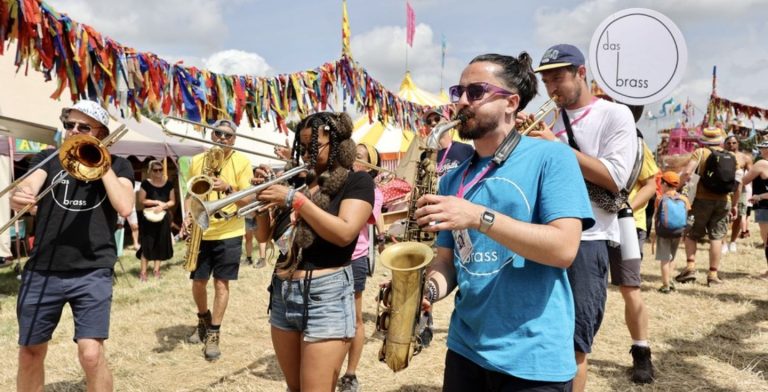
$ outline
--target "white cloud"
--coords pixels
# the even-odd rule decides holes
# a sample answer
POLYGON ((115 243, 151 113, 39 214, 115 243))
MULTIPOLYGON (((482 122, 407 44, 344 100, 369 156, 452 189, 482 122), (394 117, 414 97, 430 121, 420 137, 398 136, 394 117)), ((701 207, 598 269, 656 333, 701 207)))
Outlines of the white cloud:
MULTIPOLYGON (((48 3, 58 11, 65 12, 76 21, 90 25, 102 33, 115 39, 127 46, 134 47, 140 50, 144 47, 163 45, 191 46, 196 45, 215 50, 218 43, 228 36, 230 31, 223 17, 225 7, 234 6, 225 0, 101 0, 97 1, 81 0, 52 0, 48 3)), ((235 3, 241 3, 245 0, 240 0, 235 3)))
POLYGON ((264 58, 257 54, 238 50, 225 50, 213 54, 213 55, 203 60, 203 67, 213 72, 232 75, 233 74, 240 75, 269 76, 274 73, 273 68, 268 64, 264 58))
MULTIPOLYGON (((351 44, 353 58, 361 64, 373 77, 381 82, 391 90, 397 92, 405 73, 406 55, 406 32, 403 26, 382 26, 369 31, 352 36, 351 44)), ((440 88, 441 46, 440 38, 436 37, 429 25, 421 23, 417 24, 412 48, 408 47, 408 68, 416 85, 423 89, 436 94, 440 88)), ((447 55, 446 60, 446 67, 443 77, 445 84, 450 84, 457 79, 464 65, 447 55)), ((450 46, 446 50, 450 54, 450 46)))

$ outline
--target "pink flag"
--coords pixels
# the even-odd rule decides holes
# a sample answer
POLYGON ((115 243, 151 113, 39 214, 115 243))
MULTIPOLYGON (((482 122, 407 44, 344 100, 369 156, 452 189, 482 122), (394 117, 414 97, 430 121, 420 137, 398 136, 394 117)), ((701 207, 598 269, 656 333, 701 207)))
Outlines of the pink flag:
POLYGON ((412 7, 410 6, 409 2, 406 3, 407 11, 407 35, 406 40, 408 45, 412 47, 413 45, 413 40, 415 32, 415 14, 412 7))

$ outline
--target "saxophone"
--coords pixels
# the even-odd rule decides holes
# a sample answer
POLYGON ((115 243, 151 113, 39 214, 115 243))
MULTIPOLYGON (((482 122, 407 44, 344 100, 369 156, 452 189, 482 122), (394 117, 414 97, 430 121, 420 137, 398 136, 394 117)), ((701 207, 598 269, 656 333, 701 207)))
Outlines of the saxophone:
POLYGON ((380 254, 380 262, 393 272, 390 286, 381 289, 378 298, 378 305, 377 330, 387 332, 379 356, 379 360, 386 363, 394 372, 407 368, 412 357, 420 352, 423 346, 418 335, 426 267, 434 256, 431 244, 434 239, 434 233, 423 231, 415 219, 416 202, 423 195, 436 193, 437 184, 436 167, 436 157, 439 146, 438 142, 444 133, 459 124, 461 120, 455 120, 447 123, 437 124, 427 139, 426 156, 419 164, 408 210, 408 216, 403 241, 388 247, 380 254))
MULTIPOLYGON (((207 150, 203 158, 202 174, 197 175, 189 179, 187 183, 188 191, 192 197, 196 197, 202 200, 206 199, 213 189, 214 185, 214 177, 218 176, 224 164, 225 154, 221 147, 215 146, 207 150)), ((186 241, 187 249, 184 266, 185 270, 191 272, 196 271, 200 245, 203 233, 203 229, 196 223, 194 219, 190 219, 186 229, 189 234, 186 241)))

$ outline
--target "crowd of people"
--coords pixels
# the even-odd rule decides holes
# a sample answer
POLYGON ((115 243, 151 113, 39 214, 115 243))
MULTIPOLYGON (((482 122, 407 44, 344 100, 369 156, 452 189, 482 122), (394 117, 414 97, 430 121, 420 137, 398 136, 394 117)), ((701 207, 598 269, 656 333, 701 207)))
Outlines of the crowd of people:
MULTIPOLYGON (((584 391, 587 385, 588 359, 604 317, 609 280, 622 295, 633 363, 631 380, 641 385, 654 382, 647 311, 640 290, 643 243, 653 237, 662 276, 661 293, 675 292, 675 284, 696 281, 696 244, 707 237, 710 248, 706 285, 723 284, 718 272, 722 255, 736 250, 736 240, 747 236, 746 218, 753 209, 765 244, 768 228, 768 142, 757 145, 763 159, 752 164, 752 156, 738 151, 738 140, 715 128, 704 130, 700 145, 684 168, 673 171, 658 162, 635 125, 644 109, 593 95, 588 85, 586 62, 579 48, 562 43, 547 50, 536 67, 530 55, 481 54, 470 61, 448 93, 460 138, 474 145, 454 142, 449 132, 441 141, 435 165, 439 191, 414 200, 413 218, 424 231, 436 233, 436 255, 426 270, 423 310, 456 292, 447 337, 443 390, 584 391), (539 78, 558 106, 555 124, 536 126, 525 136, 515 130, 532 117, 524 111, 538 92, 539 78), (628 205, 634 213, 631 240, 621 233, 618 212, 628 205), (670 277, 680 241, 685 245, 686 265, 675 278, 670 277), (630 257, 625 248, 639 244, 640 258, 630 257)), ((289 162, 285 170, 304 168, 304 173, 238 198, 202 223, 190 214, 184 217, 183 227, 202 230, 189 278, 197 322, 188 342, 202 344, 203 357, 210 362, 221 358, 222 327, 230 295, 230 281, 237 280, 241 265, 267 266, 266 243, 275 243, 277 255, 268 290, 270 331, 275 354, 289 391, 359 391, 363 382, 356 374, 365 340, 362 301, 375 245, 383 246, 382 204, 384 197, 375 180, 382 157, 373 146, 352 141, 352 121, 346 113, 321 112, 308 115, 296 125, 294 143, 279 152, 289 162), (249 214, 238 214, 238 209, 258 201, 262 206, 249 214), (258 258, 253 261, 254 240, 259 243, 258 258), (207 291, 213 277, 213 298, 207 291)), ((182 201, 187 212, 197 200, 189 196, 179 201, 160 161, 150 160, 138 191, 134 193, 132 165, 124 158, 113 157, 110 169, 97 181, 66 180, 38 203, 35 246, 24 268, 18 303, 19 343, 18 391, 43 389, 46 348, 66 303, 72 308, 79 357, 89 390, 113 390, 103 342, 108 338, 118 216, 135 216, 137 256, 142 261, 138 279, 146 281, 150 260, 155 278, 160 278, 160 262, 173 258, 171 211, 182 201)), ((223 151, 216 166, 206 152, 193 157, 188 175, 212 174, 208 201, 218 200, 275 178, 272 166, 252 167, 245 154, 234 150, 237 125, 226 119, 212 124, 211 141, 223 151)), ((103 139, 108 133, 109 115, 95 102, 81 101, 61 115, 67 138, 82 133, 103 139)), ((61 172, 61 164, 54 158, 38 168, 12 192, 11 205, 17 210, 35 201, 35 196, 61 172)), ((424 121, 431 128, 446 120, 444 113, 429 112, 424 121)), ((41 162, 51 152, 42 152, 33 161, 41 162)))

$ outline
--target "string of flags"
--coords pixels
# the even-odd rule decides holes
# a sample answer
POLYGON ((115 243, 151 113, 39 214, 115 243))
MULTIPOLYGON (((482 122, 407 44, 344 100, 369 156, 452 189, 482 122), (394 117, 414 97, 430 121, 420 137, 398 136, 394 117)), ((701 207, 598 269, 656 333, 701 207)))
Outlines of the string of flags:
POLYGON ((15 65, 26 74, 32 69, 43 73, 47 82, 56 78, 56 87, 50 98, 59 99, 68 91, 72 101, 87 98, 118 107, 124 115, 174 115, 194 121, 211 123, 220 118, 231 119, 239 125, 244 116, 252 128, 274 119, 282 130, 287 133, 286 118, 290 115, 305 116, 313 112, 326 110, 337 98, 366 114, 371 121, 377 120, 410 130, 419 129, 422 125, 421 118, 424 113, 438 108, 421 105, 402 99, 387 89, 351 58, 348 44, 349 36, 348 23, 345 13, 343 47, 341 59, 323 64, 314 69, 271 77, 260 77, 249 75, 226 75, 177 63, 172 64, 152 53, 137 51, 103 35, 90 26, 73 20, 41 0, 0 0, 0 56, 16 42, 15 65))

